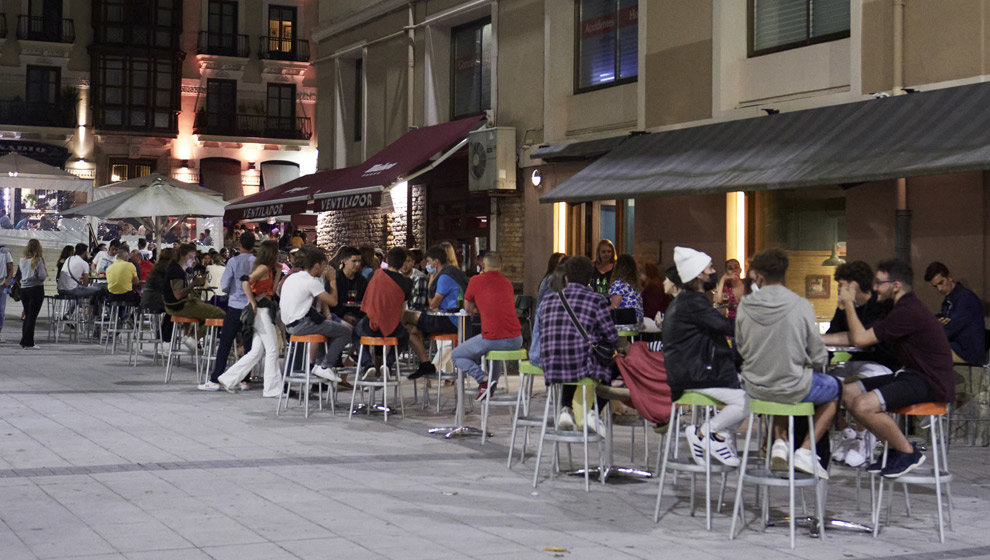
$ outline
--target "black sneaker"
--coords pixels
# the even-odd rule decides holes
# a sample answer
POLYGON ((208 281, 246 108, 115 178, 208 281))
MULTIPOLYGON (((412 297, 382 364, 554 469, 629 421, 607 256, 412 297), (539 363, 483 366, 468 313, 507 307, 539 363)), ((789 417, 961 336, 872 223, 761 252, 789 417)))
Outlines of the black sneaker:
POLYGON ((436 369, 435 365, 431 362, 421 362, 417 370, 408 376, 408 379, 413 380, 418 379, 424 376, 429 375, 436 375, 436 369))
MULTIPOLYGON (((872 462, 866 468, 866 472, 874 474, 881 474, 885 469, 883 465, 883 454, 880 454, 876 461, 872 462)), ((892 448, 887 450, 887 464, 889 465, 893 464, 898 456, 903 455, 903 452, 892 448)))
POLYGON ((913 452, 909 453, 899 452, 893 460, 888 456, 887 467, 882 470, 881 474, 887 478, 897 478, 913 470, 925 462, 926 456, 921 452, 917 450, 916 444, 912 444, 913 452))

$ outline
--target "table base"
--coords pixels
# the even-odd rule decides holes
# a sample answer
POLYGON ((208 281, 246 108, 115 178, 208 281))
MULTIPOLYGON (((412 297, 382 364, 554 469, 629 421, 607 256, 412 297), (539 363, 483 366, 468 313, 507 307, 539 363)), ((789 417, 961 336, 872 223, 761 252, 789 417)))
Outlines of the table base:
MULTIPOLYGON (((428 429, 428 433, 433 434, 443 433, 445 438, 449 439, 454 437, 481 436, 482 432, 480 429, 468 426, 449 426, 447 427, 436 427, 428 429)), ((489 433, 487 437, 492 437, 493 434, 489 433)))
MULTIPOLYGON (((395 410, 391 407, 387 407, 380 405, 376 404, 371 407, 370 412, 372 414, 383 414, 387 411, 391 415, 395 410)), ((359 403, 355 405, 352 411, 352 414, 367 413, 368 405, 363 403, 359 403)))
MULTIPOLYGON (((827 517, 825 523, 828 529, 872 534, 874 529, 868 525, 827 517)), ((812 516, 795 517, 795 526, 808 527, 810 536, 814 538, 819 538, 818 519, 812 516)), ((786 516, 781 518, 771 518, 767 523, 767 527, 786 526, 789 522, 790 518, 786 516)))
MULTIPOLYGON (((616 466, 612 466, 605 469, 604 480, 607 484, 610 480, 614 482, 631 481, 644 481, 653 478, 653 473, 649 471, 632 467, 616 466)), ((586 474, 584 469, 580 469, 566 473, 568 476, 578 476, 582 477, 586 474)), ((591 467, 588 474, 592 477, 596 477, 600 476, 600 471, 598 467, 591 467)))

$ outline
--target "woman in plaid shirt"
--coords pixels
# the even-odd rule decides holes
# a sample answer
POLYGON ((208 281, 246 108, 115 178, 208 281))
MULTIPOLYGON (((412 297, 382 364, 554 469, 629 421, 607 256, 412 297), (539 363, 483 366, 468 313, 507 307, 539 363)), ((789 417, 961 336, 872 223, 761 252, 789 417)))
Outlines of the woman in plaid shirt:
MULTIPOLYGON (((573 323, 561 300, 560 293, 549 293, 541 303, 538 311, 541 342, 540 357, 546 383, 567 383, 590 377, 605 383, 610 382, 611 372, 594 358, 591 347, 573 323)), ((593 265, 588 257, 580 256, 569 259, 565 264, 566 284, 562 291, 579 322, 591 338, 599 342, 614 344, 617 339, 617 331, 609 312, 607 298, 593 291, 589 285, 592 277, 593 265)), ((573 429, 573 418, 569 406, 565 406, 558 422, 559 429, 573 429)), ((564 385, 562 393, 562 402, 567 405, 572 401, 575 391, 575 385, 564 385)), ((589 409, 588 426, 598 431, 602 421, 589 409)))

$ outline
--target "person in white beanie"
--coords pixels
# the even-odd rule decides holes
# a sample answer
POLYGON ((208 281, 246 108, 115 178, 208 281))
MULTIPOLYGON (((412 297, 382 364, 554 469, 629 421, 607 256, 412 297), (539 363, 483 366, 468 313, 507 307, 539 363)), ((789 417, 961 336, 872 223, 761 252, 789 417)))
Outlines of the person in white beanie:
POLYGON ((725 317, 715 309, 705 294, 716 285, 716 272, 709 255, 689 248, 675 247, 674 258, 678 274, 683 282, 683 288, 667 309, 662 326, 663 348, 668 378, 674 401, 687 390, 700 392, 726 404, 705 426, 687 425, 685 431, 693 458, 698 464, 705 465, 705 453, 709 451, 715 459, 728 466, 737 466, 740 462, 734 446, 734 433, 748 414, 748 404, 745 391, 740 387, 739 376, 734 354, 726 339, 734 335, 734 321, 725 317))

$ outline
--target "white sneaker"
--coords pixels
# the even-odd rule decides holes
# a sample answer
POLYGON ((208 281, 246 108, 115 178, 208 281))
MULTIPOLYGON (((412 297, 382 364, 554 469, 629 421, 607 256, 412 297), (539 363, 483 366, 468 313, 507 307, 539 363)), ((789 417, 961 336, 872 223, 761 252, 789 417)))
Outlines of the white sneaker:
POLYGON ((705 444, 704 439, 697 436, 697 431, 696 427, 692 425, 685 426, 685 435, 692 457, 696 464, 701 465, 705 465, 705 460, 704 456, 705 450, 705 444))
POLYGON ((835 449, 832 454, 832 460, 839 462, 843 462, 845 459, 847 454, 855 445, 857 433, 851 428, 845 428, 840 434, 840 436, 835 443, 835 449))
POLYGON ((219 391, 221 387, 220 383, 215 383, 208 380, 206 383, 198 385, 196 389, 203 391, 219 391))
POLYGON ((378 369, 374 367, 369 367, 365 372, 361 379, 365 381, 375 380, 378 376, 378 369))
POLYGON ((311 370, 312 374, 332 382, 337 383, 342 379, 331 369, 321 365, 315 365, 311 370))
POLYGON ((602 436, 607 435, 607 427, 600 417, 592 410, 588 410, 586 417, 586 424, 589 430, 593 431, 602 436))
POLYGON ((854 444, 849 449, 844 458, 844 463, 851 467, 857 468, 865 464, 872 457, 872 453, 876 444, 875 436, 867 430, 862 430, 854 440, 854 444))
POLYGON ((706 433, 706 446, 710 440, 711 449, 711 453, 718 461, 727 466, 736 467, 740 465, 740 460, 734 448, 730 443, 732 435, 726 434, 719 434, 725 438, 722 442, 706 433))
POLYGON ((813 454, 811 450, 803 447, 796 450, 794 454, 794 469, 800 471, 810 474, 815 474, 822 479, 829 480, 829 475, 827 470, 822 467, 817 456, 813 454))
POLYGON ((576 425, 571 407, 564 406, 561 410, 557 423, 557 429, 564 431, 572 431, 576 429, 576 425))
POLYGON ((782 439, 776 439, 773 444, 771 450, 771 470, 787 470, 788 466, 788 445, 786 441, 782 439))

